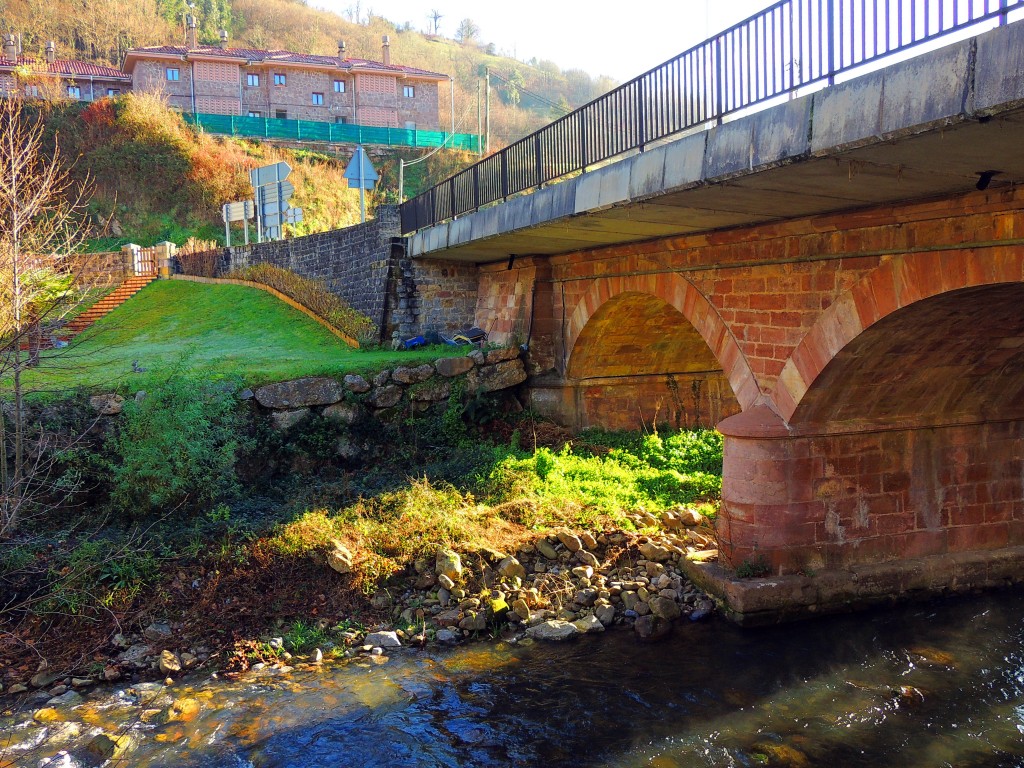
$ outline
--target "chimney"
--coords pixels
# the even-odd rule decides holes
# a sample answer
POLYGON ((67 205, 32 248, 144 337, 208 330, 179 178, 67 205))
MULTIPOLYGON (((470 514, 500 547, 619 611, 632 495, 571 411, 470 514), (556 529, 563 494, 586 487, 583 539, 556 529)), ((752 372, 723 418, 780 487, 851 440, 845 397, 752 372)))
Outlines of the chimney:
POLYGON ((223 29, 219 31, 220 41, 220 48, 226 50, 228 47, 228 34, 227 30, 223 29))
POLYGON ((11 33, 4 36, 4 42, 3 47, 5 60, 6 59, 16 64, 18 57, 18 46, 15 34, 11 33))
POLYGON ((189 13, 186 17, 187 38, 186 36, 187 48, 192 49, 197 48, 197 25, 195 16, 189 13))
POLYGON ((344 40, 338 40, 338 62, 339 66, 344 66, 344 62, 346 58, 346 44, 344 40))
POLYGON ((45 48, 45 59, 47 63, 52 64, 56 61, 55 42, 51 40, 46 43, 45 48))
POLYGON ((390 41, 388 35, 383 35, 382 40, 382 53, 383 57, 382 60, 385 65, 390 65, 391 61, 390 50, 390 41))

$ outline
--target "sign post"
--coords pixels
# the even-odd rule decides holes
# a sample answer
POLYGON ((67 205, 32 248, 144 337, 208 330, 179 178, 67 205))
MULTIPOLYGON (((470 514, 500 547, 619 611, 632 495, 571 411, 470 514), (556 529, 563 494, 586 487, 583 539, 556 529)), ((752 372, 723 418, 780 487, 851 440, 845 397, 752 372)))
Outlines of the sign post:
POLYGON ((225 226, 226 243, 229 248, 231 244, 230 222, 242 221, 244 229, 244 241, 247 246, 249 241, 248 232, 248 225, 247 220, 253 216, 254 210, 254 206, 253 201, 249 200, 226 203, 222 207, 222 216, 225 226))
POLYGON ((256 195, 257 242, 263 242, 264 232, 275 233, 279 225, 281 212, 287 208, 287 200, 294 192, 294 186, 285 180, 292 169, 286 162, 282 161, 271 165, 250 170, 250 179, 256 195))
POLYGON ((361 222, 365 222, 365 189, 374 189, 375 183, 379 177, 361 144, 356 147, 352 158, 343 175, 348 181, 349 188, 358 188, 360 192, 360 204, 361 222))

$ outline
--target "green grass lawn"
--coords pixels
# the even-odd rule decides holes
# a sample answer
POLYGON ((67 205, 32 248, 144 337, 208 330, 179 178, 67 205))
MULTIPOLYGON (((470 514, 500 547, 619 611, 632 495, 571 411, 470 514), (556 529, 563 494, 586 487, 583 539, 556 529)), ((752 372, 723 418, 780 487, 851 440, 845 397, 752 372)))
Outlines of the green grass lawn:
POLYGON ((39 366, 26 374, 28 388, 41 395, 77 388, 128 393, 143 390, 177 372, 197 374, 212 379, 239 379, 246 387, 311 375, 366 374, 399 364, 417 364, 459 352, 445 346, 406 351, 352 349, 322 326, 268 293, 249 287, 160 280, 151 284, 76 338, 68 348, 45 353, 39 366), (146 371, 142 373, 133 372, 133 360, 146 371))

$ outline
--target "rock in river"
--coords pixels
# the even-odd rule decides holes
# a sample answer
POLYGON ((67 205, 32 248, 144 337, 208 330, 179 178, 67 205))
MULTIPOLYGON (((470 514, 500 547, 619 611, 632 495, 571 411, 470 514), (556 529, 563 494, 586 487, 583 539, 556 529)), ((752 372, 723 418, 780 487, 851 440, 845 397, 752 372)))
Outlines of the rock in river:
POLYGON ((528 637, 541 640, 558 641, 564 641, 580 633, 580 629, 573 624, 566 621, 556 619, 547 621, 529 628, 526 633, 528 637))

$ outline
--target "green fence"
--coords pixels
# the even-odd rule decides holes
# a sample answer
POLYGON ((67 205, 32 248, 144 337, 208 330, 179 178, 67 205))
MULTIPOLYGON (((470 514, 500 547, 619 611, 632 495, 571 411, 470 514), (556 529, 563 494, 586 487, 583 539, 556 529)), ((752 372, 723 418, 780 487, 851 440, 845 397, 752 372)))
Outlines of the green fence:
POLYGON ((299 141, 312 141, 390 145, 416 147, 435 147, 444 145, 457 149, 477 152, 479 148, 478 136, 468 134, 449 134, 445 132, 329 123, 303 120, 192 113, 185 113, 184 117, 186 121, 211 133, 245 137, 299 141))

